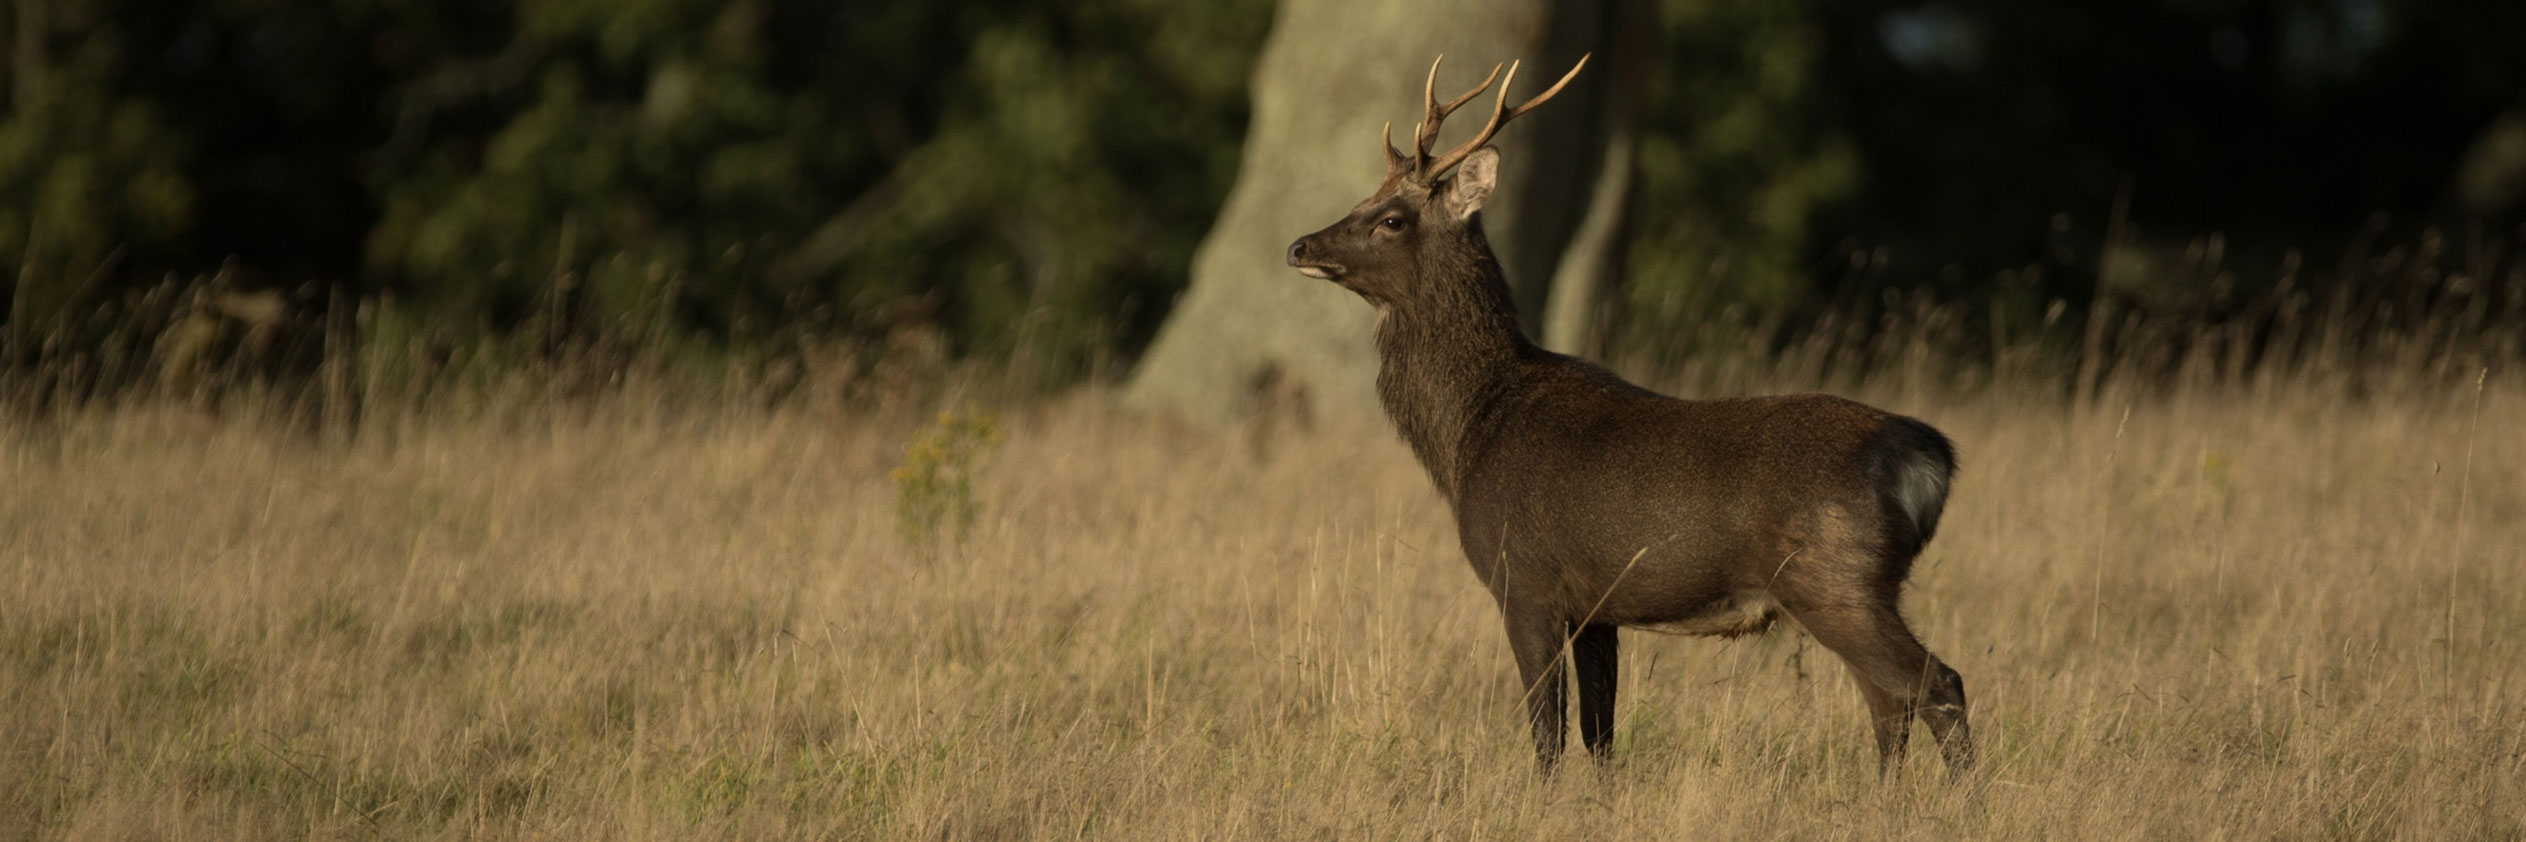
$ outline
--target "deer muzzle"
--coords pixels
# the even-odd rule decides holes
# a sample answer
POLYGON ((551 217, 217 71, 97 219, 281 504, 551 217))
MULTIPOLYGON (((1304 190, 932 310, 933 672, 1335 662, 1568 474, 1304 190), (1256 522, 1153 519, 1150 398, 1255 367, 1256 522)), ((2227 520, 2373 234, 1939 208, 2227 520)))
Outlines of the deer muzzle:
POLYGON ((1339 272, 1341 267, 1315 260, 1307 238, 1301 238, 1291 244, 1287 252, 1287 264, 1296 268, 1302 274, 1313 278, 1331 280, 1339 272))

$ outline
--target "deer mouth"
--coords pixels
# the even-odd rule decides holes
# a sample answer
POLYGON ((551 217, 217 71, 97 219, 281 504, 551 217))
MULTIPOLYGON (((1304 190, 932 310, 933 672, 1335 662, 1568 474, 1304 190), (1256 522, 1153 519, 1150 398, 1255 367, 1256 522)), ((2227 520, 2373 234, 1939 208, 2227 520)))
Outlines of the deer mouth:
POLYGON ((1343 273, 1345 267, 1315 259, 1322 249, 1311 245, 1310 241, 1316 238, 1312 235, 1293 242, 1287 250, 1286 263, 1303 274, 1313 278, 1331 280, 1343 273))

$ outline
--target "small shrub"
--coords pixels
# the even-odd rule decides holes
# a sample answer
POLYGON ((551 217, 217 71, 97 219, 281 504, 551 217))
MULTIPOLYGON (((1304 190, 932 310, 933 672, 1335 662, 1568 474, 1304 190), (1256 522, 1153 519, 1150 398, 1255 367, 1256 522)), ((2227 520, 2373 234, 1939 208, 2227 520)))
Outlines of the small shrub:
POLYGON ((977 519, 981 506, 974 493, 974 484, 986 460, 1002 441, 995 416, 968 408, 963 412, 945 411, 907 445, 903 464, 892 471, 898 528, 906 541, 926 556, 944 542, 962 543, 977 519))

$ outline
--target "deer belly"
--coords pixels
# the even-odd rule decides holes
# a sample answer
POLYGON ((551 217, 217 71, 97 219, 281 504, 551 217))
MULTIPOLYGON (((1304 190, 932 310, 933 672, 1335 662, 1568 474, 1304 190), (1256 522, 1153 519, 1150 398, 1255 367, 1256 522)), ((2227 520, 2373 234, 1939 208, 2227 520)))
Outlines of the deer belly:
POLYGON ((1698 611, 1679 618, 1646 620, 1625 625, 1655 633, 1732 638, 1765 631, 1780 614, 1780 605, 1767 594, 1757 590, 1735 593, 1707 605, 1698 611))

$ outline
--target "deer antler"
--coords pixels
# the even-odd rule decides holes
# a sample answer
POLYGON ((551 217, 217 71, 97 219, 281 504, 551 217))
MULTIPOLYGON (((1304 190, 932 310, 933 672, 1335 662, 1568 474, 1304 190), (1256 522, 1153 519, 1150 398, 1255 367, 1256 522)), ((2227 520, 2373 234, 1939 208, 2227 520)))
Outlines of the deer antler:
MULTIPOLYGON (((1475 150, 1488 143, 1507 122, 1535 108, 1559 93, 1585 66, 1589 56, 1583 56, 1569 72, 1550 88, 1513 109, 1506 109, 1505 99, 1516 74, 1518 62, 1507 64, 1507 76, 1501 83, 1490 119, 1480 133, 1470 141, 1435 159, 1430 156, 1430 146, 1437 138, 1442 123, 1447 116, 1491 86, 1492 81, 1500 75, 1501 68, 1497 65, 1481 84, 1443 105, 1434 96, 1435 76, 1444 55, 1434 61, 1424 88, 1425 116, 1416 133, 1415 151, 1408 162, 1412 165, 1411 176, 1416 181, 1428 183, 1459 164, 1475 150)), ((1390 169, 1398 169, 1406 162, 1404 154, 1394 150, 1389 139, 1386 144, 1390 169)))
POLYGON ((1434 97, 1435 76, 1444 58, 1443 54, 1436 58, 1425 80, 1424 94, 1425 114, 1416 131, 1416 154, 1421 162, 1426 162, 1431 145, 1437 138, 1443 121, 1457 109, 1490 87, 1501 73, 1502 65, 1496 64, 1480 84, 1442 105, 1434 97))
POLYGON ((1384 140, 1390 171, 1402 170, 1408 164, 1409 172, 1417 178, 1423 165, 1427 163, 1430 144, 1436 140, 1440 125, 1446 117, 1486 89, 1498 78, 1503 66, 1497 63, 1480 85, 1444 104, 1437 102, 1434 95, 1435 76, 1444 58, 1442 54, 1435 59, 1426 79, 1424 88, 1425 114, 1416 131, 1414 155, 1408 157, 1393 148, 1391 141, 1391 124, 1387 128, 1384 140))

